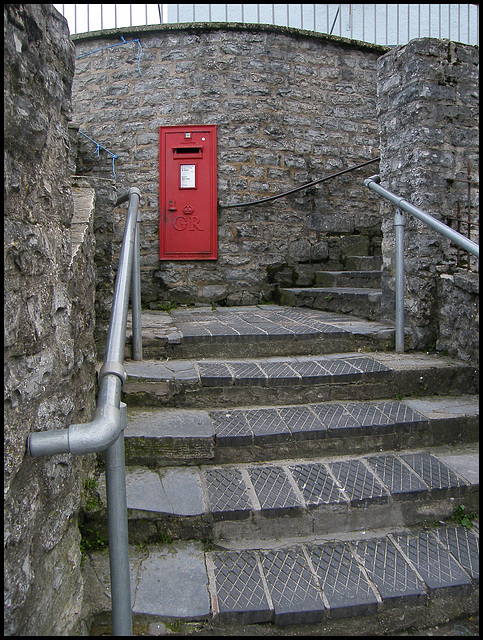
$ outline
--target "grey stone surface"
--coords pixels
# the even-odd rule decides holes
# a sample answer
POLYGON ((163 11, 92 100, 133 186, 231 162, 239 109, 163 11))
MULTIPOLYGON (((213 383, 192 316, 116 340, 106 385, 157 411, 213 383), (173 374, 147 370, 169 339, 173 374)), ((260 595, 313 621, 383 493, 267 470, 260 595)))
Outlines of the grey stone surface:
POLYGON ((202 488, 198 470, 192 468, 172 467, 156 472, 138 468, 129 471, 126 477, 127 505, 128 509, 173 514, 181 516, 190 516, 203 514, 205 510, 202 488))
POLYGON ((309 556, 316 574, 328 603, 331 617, 337 617, 351 615, 367 615, 376 611, 378 600, 374 590, 355 559, 348 544, 343 542, 334 542, 319 546, 315 545, 309 548, 309 556))
POLYGON ((136 589, 133 605, 133 613, 162 616, 174 620, 198 620, 208 618, 210 611, 210 603, 208 591, 208 585, 203 552, 200 543, 190 542, 179 543, 175 546, 150 546, 148 557, 142 561, 137 578, 136 589))
POLYGON ((414 570, 407 562, 399 550, 388 537, 357 541, 354 545, 354 549, 363 566, 371 579, 376 586, 384 602, 393 604, 394 599, 412 599, 426 596, 425 586, 414 570))
POLYGON ((449 552, 448 548, 443 546, 431 531, 422 531, 414 534, 398 534, 390 537, 407 557, 423 579, 426 585, 432 590, 451 587, 463 587, 467 590, 471 590, 471 582, 469 577, 449 552))
POLYGON ((128 423, 125 432, 127 436, 159 437, 188 438, 192 437, 201 438, 205 437, 208 438, 214 436, 212 421, 208 413, 203 411, 187 410, 180 409, 176 410, 165 409, 156 411, 143 409, 134 409, 128 411, 128 423))
POLYGON ((477 453, 460 454, 454 455, 441 453, 437 457, 446 465, 458 473, 458 475, 471 484, 479 484, 479 454, 477 453))
POLYGON ((260 554, 262 568, 266 578, 268 588, 274 607, 274 622, 279 625, 288 624, 313 623, 321 622, 325 616, 325 608, 323 603, 321 591, 309 566, 304 550, 300 547, 286 550, 265 552, 260 554))
POLYGON ((273 615, 273 609, 268 600, 256 552, 248 551, 234 552, 224 551, 207 554, 210 565, 213 583, 211 587, 214 597, 212 601, 214 603, 213 614, 222 621, 252 624, 271 620, 273 615))
MULTIPOLYGON (((458 201, 467 203, 467 185, 458 180, 467 178, 468 164, 477 165, 478 152, 475 133, 478 128, 478 49, 455 42, 421 38, 379 57, 377 70, 379 121, 381 140, 381 160, 380 169, 381 185, 438 219, 447 222, 445 214, 456 217, 458 201)), ((478 298, 471 286, 468 291, 457 284, 456 247, 440 238, 433 230, 410 215, 406 215, 405 240, 405 315, 412 345, 421 348, 433 345, 466 359, 478 362, 477 336, 478 330, 478 298)), ((384 258, 382 281, 384 318, 393 317, 395 264, 394 206, 381 203, 383 239, 382 252, 384 258)), ((475 205, 475 190, 470 205, 475 205)))

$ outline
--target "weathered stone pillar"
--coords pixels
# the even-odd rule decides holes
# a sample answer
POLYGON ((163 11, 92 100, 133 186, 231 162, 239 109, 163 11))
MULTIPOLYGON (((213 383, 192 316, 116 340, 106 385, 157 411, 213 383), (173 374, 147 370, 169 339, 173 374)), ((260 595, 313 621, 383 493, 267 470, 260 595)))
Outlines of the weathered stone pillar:
POLYGON ((27 438, 31 431, 65 428, 72 422, 88 422, 92 415, 95 387, 95 356, 93 335, 95 274, 93 268, 94 238, 88 222, 72 254, 71 227, 73 215, 73 199, 69 172, 67 123, 70 118, 74 52, 65 19, 49 4, 5 4, 4 9, 4 115, 5 187, 4 226, 5 301, 4 318, 4 541, 4 635, 79 635, 83 588, 80 569, 80 537, 77 521, 86 459, 66 455, 34 460, 26 450, 27 438))
MULTIPOLYGON (((378 60, 378 114, 380 130, 381 156, 380 171, 381 185, 446 223, 446 215, 456 210, 456 200, 463 194, 454 177, 465 175, 468 159, 475 167, 478 149, 477 124, 478 97, 477 90, 478 48, 445 40, 427 39, 416 39, 387 53, 378 60)), ((421 348, 436 343, 438 336, 438 283, 441 273, 446 273, 454 263, 448 241, 411 216, 406 215, 405 264, 406 268, 405 303, 406 326, 410 326, 412 347, 421 348)), ((386 318, 394 318, 394 289, 395 275, 394 252, 394 206, 384 202, 381 204, 383 220, 383 312, 386 318)))

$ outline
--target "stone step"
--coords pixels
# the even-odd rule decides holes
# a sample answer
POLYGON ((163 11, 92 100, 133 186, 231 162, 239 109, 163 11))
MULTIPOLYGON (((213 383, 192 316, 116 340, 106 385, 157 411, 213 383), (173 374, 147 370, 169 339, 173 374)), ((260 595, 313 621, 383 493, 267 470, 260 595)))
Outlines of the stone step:
MULTIPOLYGON (((186 635, 246 635, 246 625, 259 625, 256 635, 280 635, 284 630, 275 631, 277 626, 283 626, 289 635, 313 635, 315 623, 317 635, 393 635, 408 628, 436 625, 464 614, 476 614, 479 610, 479 525, 471 528, 448 522, 428 527, 395 527, 334 536, 309 536, 296 541, 276 541, 225 548, 194 541, 177 541, 172 543, 130 547, 130 580, 134 635, 159 635, 175 623, 177 632, 186 635)), ((111 602, 107 551, 90 553, 85 559, 84 578, 93 603, 95 635, 107 635, 111 602)))
POLYGON ((387 399, 362 402, 329 402, 312 404, 264 407, 241 407, 199 410, 138 407, 128 408, 128 423, 125 432, 125 450, 128 463, 155 466, 266 461, 293 456, 295 451, 299 458, 317 455, 347 455, 406 448, 479 441, 479 399, 477 395, 458 396, 434 396, 401 400, 387 399))
POLYGON ((123 388, 123 398, 128 406, 145 405, 184 408, 195 408, 257 405, 300 404, 333 400, 361 400, 415 394, 419 395, 477 393, 478 373, 472 365, 447 357, 430 354, 360 353, 356 352, 318 356, 300 356, 251 359, 222 360, 218 359, 125 362, 128 378, 123 388))
POLYGON ((362 271, 373 270, 380 271, 382 267, 383 261, 382 256, 347 256, 345 263, 345 269, 352 271, 362 271))
POLYGON ((316 287, 321 288, 333 287, 340 288, 367 288, 380 289, 381 285, 381 278, 382 272, 374 270, 367 271, 357 270, 351 271, 321 271, 316 273, 315 280, 316 287))
POLYGON ((127 467, 126 484, 130 542, 136 545, 157 542, 165 538, 207 540, 220 544, 232 544, 236 541, 282 539, 345 533, 383 527, 411 526, 426 521, 437 521, 449 517, 457 506, 464 504, 470 511, 478 508, 479 487, 478 470, 478 446, 461 446, 373 453, 362 456, 295 458, 269 462, 148 469, 144 467, 127 467))
POLYGON ((278 293, 279 302, 283 305, 304 307, 345 314, 352 314, 362 318, 373 320, 379 319, 381 314, 381 303, 382 293, 380 289, 353 287, 342 287, 338 288, 324 287, 305 288, 281 288, 278 293))
MULTIPOLYGON (((290 308, 273 305, 218 308, 205 307, 174 309, 169 312, 157 311, 142 311, 143 358, 153 358, 234 357, 246 354, 255 357, 337 352, 356 349, 385 350, 394 348, 394 327, 388 324, 340 314, 305 308, 290 308)), ((129 316, 126 345, 126 359, 131 356, 131 321, 129 316)))

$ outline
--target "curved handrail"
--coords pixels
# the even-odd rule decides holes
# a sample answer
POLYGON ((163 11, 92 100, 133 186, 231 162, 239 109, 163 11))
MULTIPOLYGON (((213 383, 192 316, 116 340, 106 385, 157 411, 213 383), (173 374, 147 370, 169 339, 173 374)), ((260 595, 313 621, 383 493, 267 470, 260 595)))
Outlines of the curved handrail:
POLYGON ((233 208, 247 206, 256 205, 272 201, 279 198, 283 197, 326 181, 333 178, 373 163, 380 161, 380 156, 371 160, 352 167, 321 178, 309 183, 304 184, 291 190, 255 201, 244 203, 239 203, 223 204, 219 202, 218 205, 221 208, 233 208))
POLYGON ((93 422, 76 425, 70 425, 67 429, 48 432, 35 432, 29 435, 28 446, 31 455, 35 457, 65 453, 71 453, 79 455, 104 450, 116 441, 119 434, 119 415, 114 415, 119 409, 121 389, 126 378, 123 366, 128 307, 137 221, 137 215, 140 196, 140 191, 136 188, 132 188, 118 200, 118 204, 130 199, 114 292, 104 362, 99 378, 99 393, 97 406, 93 422))
POLYGON ((413 205, 403 198, 387 190, 380 186, 380 175, 375 175, 364 180, 364 185, 394 204, 399 208, 413 215, 423 222, 454 242, 456 244, 479 258, 479 245, 469 239, 462 234, 456 231, 447 225, 439 221, 419 208, 413 205))

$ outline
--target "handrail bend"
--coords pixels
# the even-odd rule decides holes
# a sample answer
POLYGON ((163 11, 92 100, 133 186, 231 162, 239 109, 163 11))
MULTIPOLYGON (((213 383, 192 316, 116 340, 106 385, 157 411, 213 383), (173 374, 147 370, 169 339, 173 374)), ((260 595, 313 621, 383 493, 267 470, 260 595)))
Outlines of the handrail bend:
POLYGON ((394 204, 399 208, 415 216, 423 222, 451 240, 456 244, 479 258, 479 245, 469 239, 462 234, 456 231, 447 225, 439 221, 419 208, 413 205, 403 198, 396 195, 380 186, 380 175, 375 175, 364 180, 364 185, 377 193, 381 196, 394 204))
POLYGON ((471 240, 402 198, 380 186, 380 175, 374 175, 364 180, 364 185, 382 197, 396 205, 396 211, 394 220, 395 230, 395 330, 395 350, 400 353, 404 352, 404 230, 405 222, 402 210, 414 216, 464 249, 479 258, 479 246, 471 240))
POLYGON ((92 422, 83 424, 72 424, 67 429, 32 433, 28 440, 28 449, 33 458, 63 453, 78 455, 105 451, 106 463, 106 481, 113 626, 113 635, 132 636, 132 624, 128 545, 126 488, 124 457, 124 429, 126 425, 126 405, 121 402, 121 390, 127 377, 123 365, 130 286, 132 281, 133 358, 141 360, 141 304, 139 280, 139 242, 137 226, 138 207, 141 195, 139 189, 133 187, 119 198, 116 206, 129 199, 129 203, 115 286, 104 363, 99 373, 99 391, 97 405, 92 422))

